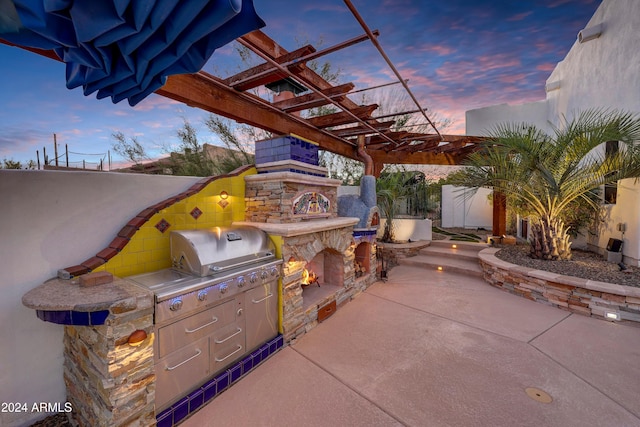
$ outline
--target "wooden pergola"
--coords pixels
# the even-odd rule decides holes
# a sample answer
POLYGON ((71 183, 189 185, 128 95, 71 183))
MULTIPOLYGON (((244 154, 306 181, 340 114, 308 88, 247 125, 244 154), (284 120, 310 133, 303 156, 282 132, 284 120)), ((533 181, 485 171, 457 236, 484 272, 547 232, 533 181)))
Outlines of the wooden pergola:
MULTIPOLYGON (((196 74, 170 76, 165 86, 156 92, 161 95, 216 114, 278 134, 296 134, 318 143, 320 148, 352 159, 362 160, 357 151, 357 138, 364 136, 366 150, 373 160, 376 175, 381 171, 384 164, 423 164, 456 165, 461 163, 483 138, 463 135, 441 135, 432 124, 432 132, 424 133, 395 129, 396 120, 402 113, 391 116, 375 116, 378 105, 358 105, 347 97, 356 86, 351 82, 334 86, 307 66, 305 62, 368 39, 367 35, 356 38, 318 52, 311 44, 289 52, 261 31, 254 31, 237 40, 264 59, 264 63, 224 79, 212 75, 202 71, 196 74), (271 102, 248 91, 259 86, 272 84, 283 80, 290 80, 308 89, 307 93, 271 102), (331 104, 340 112, 308 118, 302 118, 299 112, 331 104)), ((419 113, 419 109, 407 113, 419 113)))
MULTIPOLYGON (((155 92, 160 95, 215 114, 277 134, 296 134, 319 144, 321 149, 353 159, 372 163, 373 175, 378 176, 385 164, 413 164, 458 165, 471 153, 478 149, 478 145, 484 138, 476 136, 441 134, 427 115, 378 42, 378 32, 370 30, 349 0, 344 1, 364 30, 363 35, 321 50, 309 45, 289 52, 262 31, 256 30, 241 37, 236 40, 263 59, 263 63, 226 78, 218 77, 203 71, 193 74, 170 75, 165 85, 155 92), (376 47, 399 80, 387 84, 402 84, 416 104, 417 109, 392 115, 375 115, 378 105, 358 105, 347 96, 356 89, 353 83, 333 85, 306 65, 309 61, 368 40, 376 47), (270 101, 254 94, 251 90, 260 86, 277 84, 284 81, 303 90, 298 96, 292 93, 276 97, 270 101), (396 119, 405 114, 422 114, 430 128, 430 132, 417 132, 396 127, 396 119), (330 104, 337 113, 305 118, 300 112, 330 104), (361 145, 369 158, 364 160, 361 145)), ((494 235, 505 234, 505 203, 494 203, 494 235)), ((53 59, 60 60, 54 52, 24 48, 53 59)), ((4 44, 14 45, 1 39, 4 44)))

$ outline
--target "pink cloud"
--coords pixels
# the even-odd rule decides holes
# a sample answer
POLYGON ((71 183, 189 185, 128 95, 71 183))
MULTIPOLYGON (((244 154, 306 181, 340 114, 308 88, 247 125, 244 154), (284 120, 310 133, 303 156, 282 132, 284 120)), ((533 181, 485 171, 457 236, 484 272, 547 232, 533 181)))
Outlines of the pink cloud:
POLYGON ((132 108, 137 111, 149 111, 157 109, 166 109, 171 108, 177 105, 183 105, 179 102, 159 95, 152 94, 152 95, 146 98, 134 107, 132 108))
POLYGON ((420 52, 433 52, 437 54, 437 55, 444 56, 449 55, 455 52, 454 48, 442 45, 424 45, 416 49, 414 49, 420 52))
POLYGON ((546 64, 541 64, 537 66, 536 65, 536 69, 541 71, 550 72, 554 70, 556 66, 556 64, 548 63, 544 63, 546 64))
POLYGON ((521 21, 525 19, 525 18, 533 13, 532 11, 527 11, 529 12, 526 12, 514 15, 508 18, 507 21, 513 22, 517 21, 521 21))
POLYGON ((515 83, 521 81, 527 77, 527 75, 523 73, 518 74, 508 75, 507 75, 499 77, 498 80, 503 83, 508 83, 510 84, 515 83))

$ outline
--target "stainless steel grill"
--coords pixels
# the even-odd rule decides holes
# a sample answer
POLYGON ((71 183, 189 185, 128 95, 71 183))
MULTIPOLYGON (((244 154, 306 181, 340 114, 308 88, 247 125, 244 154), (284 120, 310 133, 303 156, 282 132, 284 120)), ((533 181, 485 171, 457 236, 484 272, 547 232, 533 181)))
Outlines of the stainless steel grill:
POLYGON ((264 232, 256 228, 244 226, 195 230, 173 231, 170 238, 172 268, 129 277, 132 280, 152 290, 156 300, 154 317, 156 326, 155 355, 156 387, 156 407, 161 409, 195 388, 237 360, 277 335, 277 281, 281 274, 280 267, 282 260, 276 258, 274 245, 264 232))

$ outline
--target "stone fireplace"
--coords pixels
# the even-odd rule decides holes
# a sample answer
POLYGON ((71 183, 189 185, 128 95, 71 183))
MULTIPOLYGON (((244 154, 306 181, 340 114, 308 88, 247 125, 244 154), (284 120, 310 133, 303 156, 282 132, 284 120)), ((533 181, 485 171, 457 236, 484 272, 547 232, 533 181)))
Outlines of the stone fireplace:
POLYGON ((245 222, 240 223, 264 229, 275 242, 284 261, 283 268, 281 303, 281 326, 285 341, 289 341, 306 332, 328 317, 375 281, 375 240, 377 207, 369 206, 365 208, 364 218, 339 214, 337 189, 341 182, 327 177, 327 170, 317 165, 317 147, 312 143, 290 135, 256 143, 257 175, 245 176, 245 222), (315 281, 307 279, 310 274, 317 276, 315 281))

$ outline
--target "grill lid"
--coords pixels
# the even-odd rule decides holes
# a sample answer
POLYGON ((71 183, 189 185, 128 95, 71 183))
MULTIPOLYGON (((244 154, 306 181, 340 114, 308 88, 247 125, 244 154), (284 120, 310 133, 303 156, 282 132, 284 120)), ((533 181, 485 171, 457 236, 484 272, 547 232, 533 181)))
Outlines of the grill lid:
POLYGON ((275 259, 275 246, 264 231, 250 226, 234 226, 232 227, 218 227, 202 230, 188 230, 172 231, 170 235, 170 244, 172 264, 175 269, 199 276, 215 275, 237 267, 253 264, 275 259))

